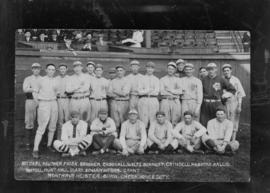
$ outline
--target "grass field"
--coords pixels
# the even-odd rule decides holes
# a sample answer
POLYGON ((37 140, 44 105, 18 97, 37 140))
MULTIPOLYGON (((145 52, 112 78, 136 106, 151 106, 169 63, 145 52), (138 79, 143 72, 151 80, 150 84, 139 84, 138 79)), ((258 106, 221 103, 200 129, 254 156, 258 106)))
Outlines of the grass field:
POLYGON ((16 122, 15 139, 15 162, 14 171, 15 179, 20 180, 78 180, 82 181, 99 180, 133 180, 137 179, 139 181, 151 180, 174 181, 199 181, 203 182, 212 181, 226 181, 228 182, 233 181, 244 182, 249 181, 250 169, 250 126, 241 126, 240 131, 238 135, 238 139, 240 143, 240 148, 236 155, 231 157, 212 154, 204 155, 191 155, 186 153, 182 154, 162 155, 145 155, 141 156, 135 155, 128 157, 124 157, 120 155, 110 155, 112 154, 96 155, 96 156, 89 154, 85 157, 63 158, 58 154, 46 151, 44 147, 41 147, 41 157, 38 161, 38 163, 59 162, 62 164, 66 163, 83 162, 100 164, 107 163, 120 163, 124 164, 131 163, 149 163, 162 164, 164 165, 144 166, 139 167, 127 166, 118 167, 108 166, 104 167, 100 166, 94 167, 82 167, 84 168, 97 169, 115 169, 117 172, 111 172, 105 171, 101 174, 112 174, 111 179, 108 175, 104 177, 96 176, 97 173, 83 171, 75 174, 84 174, 83 178, 76 176, 49 177, 48 174, 50 168, 63 168, 65 169, 57 174, 68 174, 71 169, 82 168, 70 166, 47 167, 43 166, 39 167, 31 166, 21 166, 25 161, 34 163, 38 160, 34 160, 31 155, 31 151, 27 151, 19 145, 22 141, 23 129, 23 122, 16 122), (27 168, 38 168, 42 170, 34 172, 25 169, 27 168), (131 174, 131 178, 125 178, 126 174, 131 174), (196 163, 206 164, 207 165, 200 166, 196 165, 196 163), (172 164, 175 163, 181 164, 173 167, 172 164), (220 164, 223 166, 218 166, 215 164, 220 164), (156 177, 148 177, 153 175, 156 177))

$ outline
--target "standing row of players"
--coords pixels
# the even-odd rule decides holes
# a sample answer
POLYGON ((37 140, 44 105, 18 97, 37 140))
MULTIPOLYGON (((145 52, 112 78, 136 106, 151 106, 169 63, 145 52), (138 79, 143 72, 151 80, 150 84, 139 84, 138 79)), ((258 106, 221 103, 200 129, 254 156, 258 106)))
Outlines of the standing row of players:
POLYGON ((32 65, 33 75, 26 78, 23 85, 23 89, 27 96, 25 117, 26 129, 27 147, 30 148, 30 138, 36 116, 35 111, 38 107, 38 126, 35 137, 33 154, 34 158, 39 156, 39 144, 45 131, 48 126, 48 141, 47 145, 49 149, 53 150, 52 145, 55 131, 57 128, 57 139, 60 139, 62 126, 64 122, 68 121, 70 116, 70 112, 75 111, 79 113, 81 119, 91 124, 97 116, 100 109, 109 109, 109 113, 116 125, 118 134, 122 123, 126 120, 129 109, 138 111, 138 117, 144 124, 148 128, 159 110, 164 112, 166 119, 171 122, 173 127, 180 121, 186 111, 190 111, 196 120, 201 122, 206 127, 208 121, 216 117, 216 108, 221 105, 225 105, 228 119, 230 119, 234 124, 233 128, 232 141, 234 141, 237 133, 242 100, 245 94, 239 79, 231 75, 232 67, 228 63, 222 66, 225 78, 217 76, 217 66, 213 63, 209 63, 206 68, 208 75, 201 80, 193 76, 194 70, 193 64, 184 62, 181 58, 175 63, 170 61, 167 66, 167 75, 159 79, 153 75, 155 67, 154 62, 148 62, 146 66, 146 75, 138 74, 140 63, 135 60, 130 63, 132 73, 125 77, 125 67, 121 65, 116 66, 117 77, 110 81, 102 77, 103 67, 100 63, 96 65, 92 62, 87 62, 88 73, 83 73, 83 64, 79 61, 74 61, 73 66, 74 73, 71 77, 66 75, 67 65, 61 63, 59 66, 60 76, 54 77, 56 67, 53 63, 46 66, 46 76, 42 77, 39 74, 41 66, 37 62, 32 65), (184 71, 176 73, 178 67, 182 65, 184 71))

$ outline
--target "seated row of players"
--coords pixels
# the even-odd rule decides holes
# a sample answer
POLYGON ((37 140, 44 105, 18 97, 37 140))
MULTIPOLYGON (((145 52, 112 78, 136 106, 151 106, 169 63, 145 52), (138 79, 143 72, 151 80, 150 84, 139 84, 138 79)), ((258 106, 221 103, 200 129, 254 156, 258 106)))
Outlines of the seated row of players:
POLYGON ((62 128, 61 138, 54 141, 53 145, 56 150, 61 153, 63 157, 70 156, 81 155, 86 156, 86 149, 90 148, 93 155, 102 154, 109 152, 118 152, 126 156, 134 154, 155 153, 155 154, 164 153, 173 153, 186 151, 190 153, 204 153, 203 149, 220 154, 229 153, 227 154, 233 155, 239 146, 238 141, 231 141, 231 138, 233 130, 233 123, 226 118, 224 107, 219 107, 216 112, 216 117, 208 122, 207 129, 198 122, 193 119, 193 114, 189 111, 184 112, 184 120, 179 123, 173 128, 172 124, 165 118, 165 113, 161 111, 156 112, 156 119, 151 123, 147 136, 147 131, 143 122, 138 119, 138 112, 135 110, 129 110, 128 120, 122 123, 119 139, 118 137, 114 121, 109 117, 106 109, 101 109, 98 114, 98 118, 93 121, 91 125, 91 130, 90 134, 87 134, 87 123, 79 119, 80 116, 78 112, 71 112, 71 120, 66 122, 62 128))
MULTIPOLYGON (((164 112, 167 120, 172 123, 173 127, 183 118, 184 111, 192 111, 195 120, 200 121, 206 127, 208 121, 215 117, 215 109, 225 101, 227 109, 227 117, 234 122, 233 140, 238 129, 239 115, 242 99, 245 95, 239 80, 232 76, 229 80, 217 76, 217 66, 213 62, 207 65, 208 75, 201 80, 193 76, 194 66, 189 63, 184 63, 184 68, 185 76, 176 75, 176 71, 177 65, 173 62, 169 62, 167 68, 167 75, 159 79, 153 75, 155 64, 149 61, 146 66, 146 75, 138 74, 139 62, 135 60, 131 62, 131 67, 132 73, 125 77, 125 67, 121 65, 116 66, 117 77, 110 81, 102 77, 103 69, 103 65, 96 65, 92 62, 87 63, 88 73, 83 73, 83 67, 81 61, 74 61, 73 66, 74 73, 71 77, 66 75, 67 67, 64 63, 59 66, 60 76, 54 77, 56 68, 54 64, 47 64, 46 69, 47 75, 43 77, 39 76, 40 68, 40 64, 36 63, 32 64, 33 75, 26 78, 23 85, 23 89, 27 96, 26 104, 25 119, 28 143, 30 144, 30 134, 34 126, 34 121, 36 116, 35 112, 38 106, 38 127, 35 137, 33 155, 38 156, 39 144, 47 126, 49 127, 47 148, 52 149, 51 145, 53 140, 55 131, 57 126, 57 138, 60 138, 62 124, 68 120, 70 112, 75 111, 79 112, 80 118, 85 121, 90 125, 97 116, 100 109, 109 109, 109 113, 116 125, 118 134, 121 126, 127 118, 128 109, 136 109, 140 119, 148 129, 151 121, 155 119, 155 114, 160 110, 164 112), (235 85, 230 82, 233 80, 237 80, 235 85)), ((231 69, 231 65, 225 64, 223 68, 224 73, 231 69)))

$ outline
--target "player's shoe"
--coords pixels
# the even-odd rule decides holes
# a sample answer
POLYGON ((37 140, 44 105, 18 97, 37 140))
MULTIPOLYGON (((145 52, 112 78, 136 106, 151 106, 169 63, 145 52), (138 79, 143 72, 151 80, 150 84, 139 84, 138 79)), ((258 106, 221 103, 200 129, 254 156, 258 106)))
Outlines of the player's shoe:
POLYGON ((48 151, 53 153, 57 152, 56 151, 53 147, 49 146, 47 146, 48 151))
POLYGON ((93 150, 92 155, 99 155, 100 153, 100 151, 94 151, 93 150))
POLYGON ((86 151, 80 151, 79 154, 81 156, 86 156, 86 154, 87 156, 86 151))
POLYGON ((39 159, 40 158, 39 153, 38 151, 34 151, 33 150, 32 155, 34 159, 39 159))
POLYGON ((71 156, 70 153, 63 153, 62 152, 61 157, 70 157, 71 156))
POLYGON ((193 153, 195 154, 199 154, 203 155, 204 153, 204 151, 202 150, 196 150, 194 149, 193 153))

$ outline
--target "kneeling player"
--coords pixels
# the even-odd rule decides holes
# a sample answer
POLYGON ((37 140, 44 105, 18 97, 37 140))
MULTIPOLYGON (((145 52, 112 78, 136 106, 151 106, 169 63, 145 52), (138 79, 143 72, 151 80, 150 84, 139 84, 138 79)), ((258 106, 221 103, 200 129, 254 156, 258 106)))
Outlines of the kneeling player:
POLYGON ((190 111, 185 111, 184 114, 184 120, 176 125, 176 126, 173 131, 174 138, 173 145, 175 149, 179 146, 186 149, 188 152, 193 153, 204 153, 202 152, 204 151, 200 150, 201 144, 201 138, 206 132, 206 128, 202 126, 198 121, 193 120, 193 113, 190 111))
POLYGON ((123 155, 128 156, 129 154, 133 154, 135 153, 140 154, 144 154, 144 150, 145 150, 147 146, 146 144, 147 136, 145 126, 143 122, 138 119, 138 113, 135 109, 129 111, 128 120, 124 122, 123 123, 121 128, 120 137, 120 141, 122 152, 123 155))
POLYGON ((227 153, 231 155, 235 153, 235 151, 237 151, 239 147, 239 142, 235 140, 231 142, 231 139, 233 131, 233 124, 230 120, 226 119, 226 112, 224 108, 225 107, 218 107, 216 111, 216 118, 209 120, 207 126, 207 134, 203 136, 202 140, 207 149, 211 150, 219 154, 222 154, 227 153))
POLYGON ((106 109, 100 109, 100 111, 98 113, 98 117, 94 119, 94 120, 91 125, 91 134, 93 137, 93 148, 99 151, 94 151, 93 154, 102 154, 109 151, 109 148, 112 149, 114 142, 117 136, 116 127, 114 121, 109 117, 108 116, 108 110, 106 109))
POLYGON ((151 152, 158 153, 172 153, 174 149, 172 145, 171 144, 173 139, 172 136, 172 125, 165 117, 165 113, 162 111, 160 111, 156 113, 156 121, 153 121, 150 126, 150 129, 149 129, 147 142, 149 153, 153 153, 151 152))
POLYGON ((62 128, 61 139, 59 140, 55 140, 53 146, 54 144, 54 148, 59 152, 62 153, 62 157, 73 156, 80 154, 81 155, 86 156, 86 154, 85 150, 91 145, 92 141, 92 137, 91 135, 87 135, 87 123, 84 121, 79 119, 80 115, 78 111, 72 111, 70 114, 71 118, 72 119, 63 124, 62 128))

